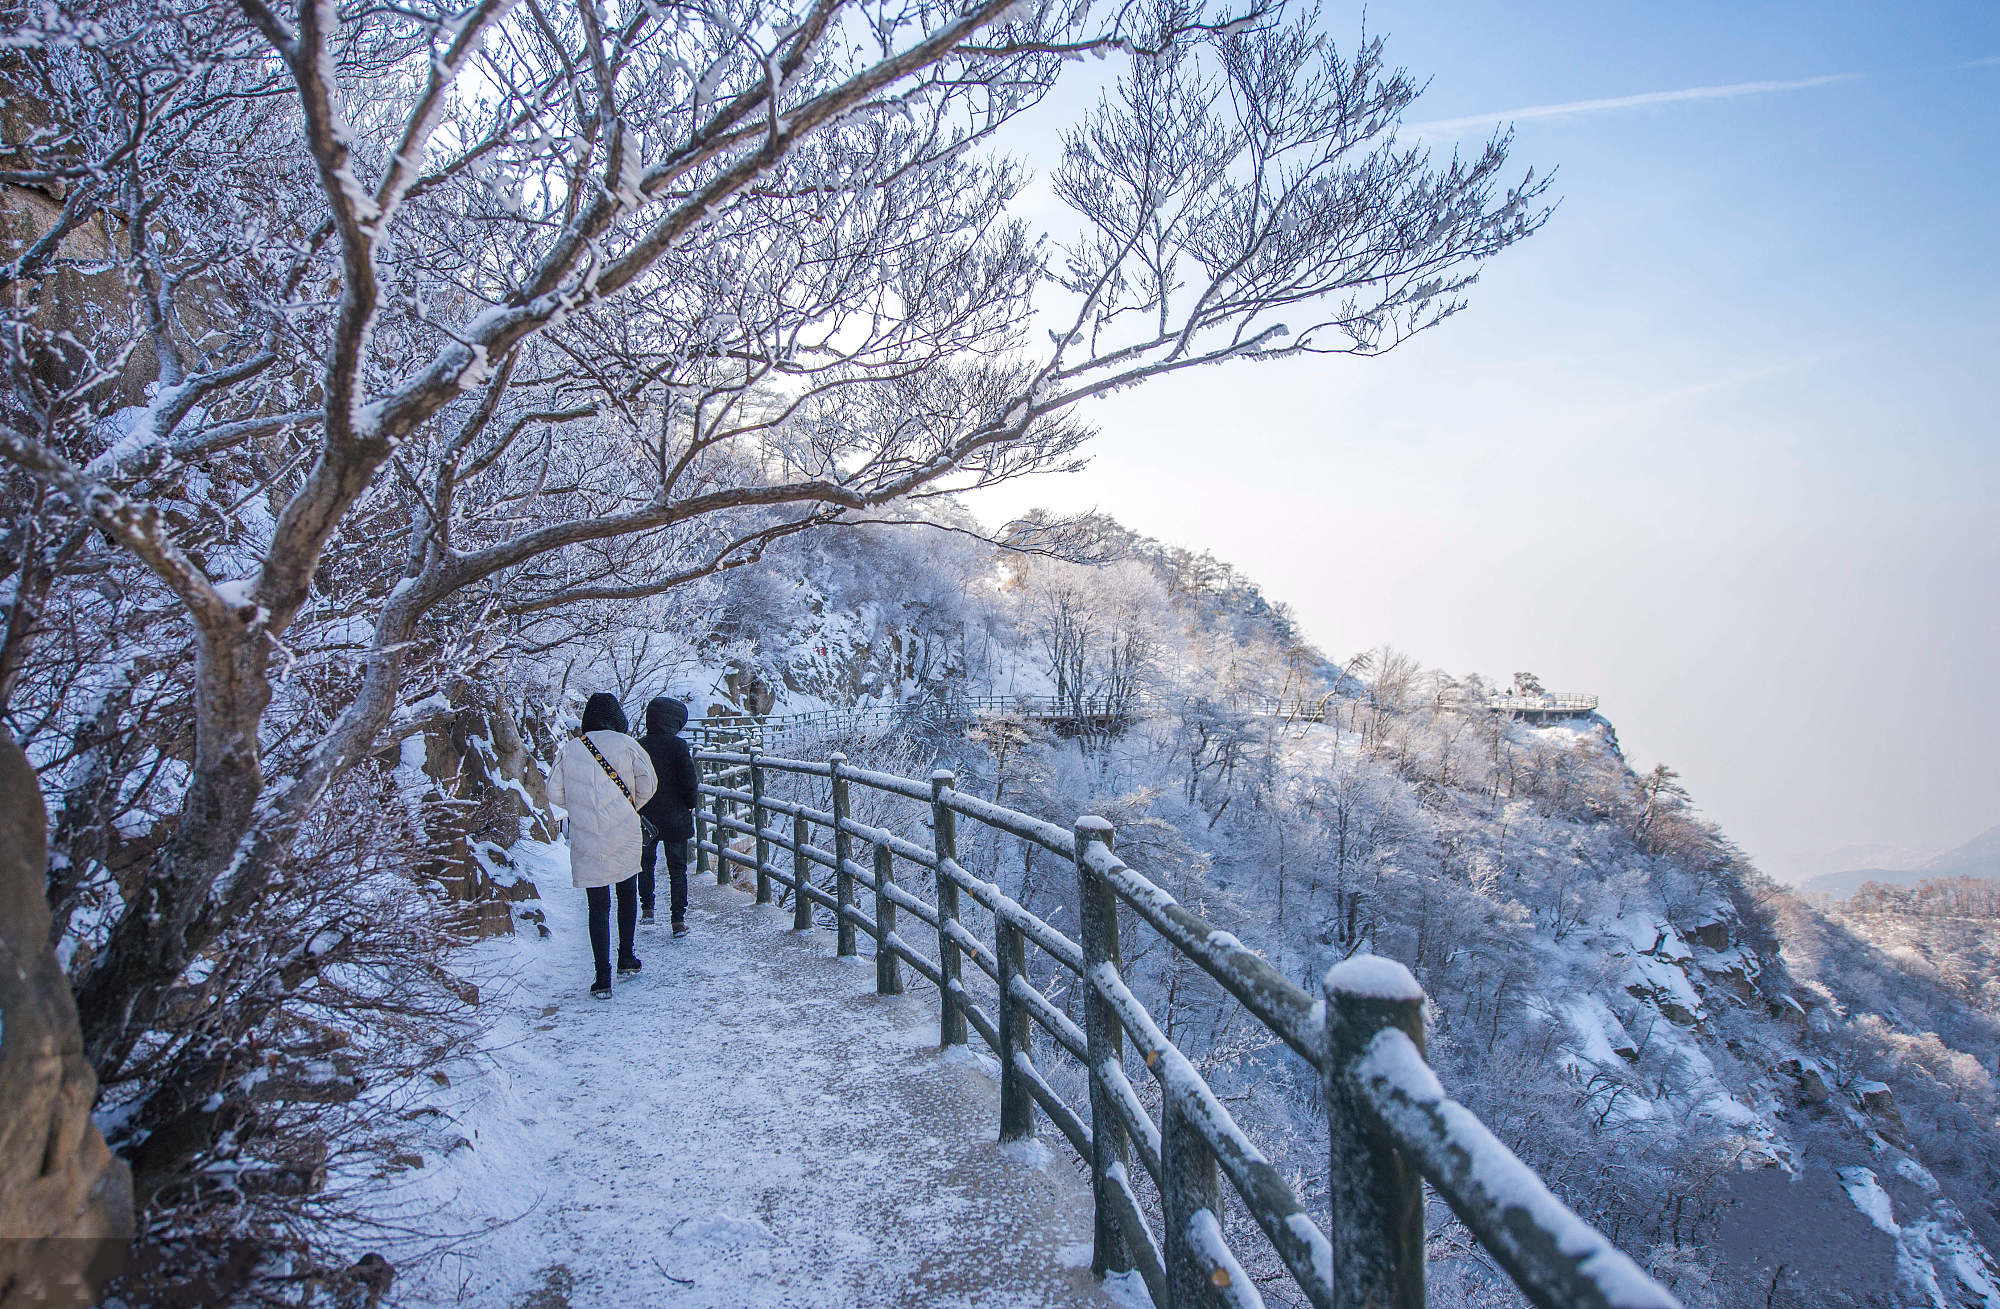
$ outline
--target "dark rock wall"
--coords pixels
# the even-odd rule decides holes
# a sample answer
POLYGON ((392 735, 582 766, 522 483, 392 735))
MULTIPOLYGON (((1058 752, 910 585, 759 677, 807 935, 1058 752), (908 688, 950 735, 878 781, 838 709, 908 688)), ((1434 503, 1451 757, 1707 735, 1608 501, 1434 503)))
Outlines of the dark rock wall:
POLYGON ((69 982, 47 945, 49 918, 44 887, 46 820, 36 776, 18 745, 0 733, 0 1307, 95 1303, 94 1287, 118 1267, 132 1229, 132 1183, 126 1164, 112 1154, 89 1114, 98 1090, 85 1058, 69 982))

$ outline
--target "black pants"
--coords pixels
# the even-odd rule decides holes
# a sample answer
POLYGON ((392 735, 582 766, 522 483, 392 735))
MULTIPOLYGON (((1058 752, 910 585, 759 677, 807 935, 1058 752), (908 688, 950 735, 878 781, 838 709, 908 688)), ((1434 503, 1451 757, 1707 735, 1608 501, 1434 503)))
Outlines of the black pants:
MULTIPOLYGON (((612 974, 609 953, 611 887, 586 887, 588 907, 589 931, 594 958, 596 981, 607 984, 612 974)), ((619 955, 621 960, 632 957, 637 915, 636 891, 638 879, 637 875, 616 883, 620 948, 619 955)))
POLYGON ((685 917, 688 896, 687 883, 687 845, 685 841, 660 838, 649 824, 642 834, 641 870, 638 876, 638 896, 647 914, 652 913, 655 905, 655 869, 659 847, 664 844, 669 877, 671 921, 680 923, 685 917))

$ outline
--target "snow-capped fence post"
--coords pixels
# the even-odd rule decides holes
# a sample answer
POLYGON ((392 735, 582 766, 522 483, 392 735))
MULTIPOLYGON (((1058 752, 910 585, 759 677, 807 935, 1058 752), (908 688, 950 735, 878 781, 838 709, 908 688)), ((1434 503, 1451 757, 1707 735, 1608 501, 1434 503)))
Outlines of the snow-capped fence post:
POLYGON ((1029 1052, 1029 1019, 1012 993, 1016 979, 1025 979, 1025 942, 1020 930, 1002 913, 995 913, 998 1055, 1001 1066, 1000 1087, 1001 1106, 999 1139, 1002 1143, 1030 1138, 1034 1133, 1034 1107, 1028 1082, 1017 1062, 1029 1052))
MULTIPOLYGON (((707 816, 697 798, 693 811, 695 827, 695 872, 698 877, 707 872, 709 855, 706 845, 708 841, 719 838, 719 833, 707 820, 707 816)), ((697 764, 698 783, 709 781, 716 774, 713 766, 703 762, 697 764)))
POLYGON ((1162 1090, 1160 1185, 1164 1243, 1163 1256, 1170 1309, 1216 1309, 1225 1302, 1219 1292, 1230 1284, 1230 1273, 1207 1253, 1220 1242, 1222 1198, 1216 1160, 1200 1128, 1188 1118, 1184 1098, 1171 1084, 1162 1090))
POLYGON ((841 772, 847 756, 837 752, 828 756, 831 787, 831 805, 834 822, 833 838, 836 867, 836 929, 837 955, 843 957, 857 956, 858 949, 852 913, 854 902, 854 884, 851 868, 851 836, 849 830, 849 783, 841 772))
POLYGON ((756 863, 755 876, 755 898, 757 903, 766 904, 772 901, 771 879, 767 870, 770 851, 764 832, 766 821, 766 810, 764 804, 765 778, 759 749, 753 746, 750 750, 750 776, 752 796, 752 824, 755 831, 754 850, 756 863))
POLYGON ((1098 1070, 1108 1065, 1123 1068, 1123 1028, 1107 1002, 1088 981, 1093 971, 1104 964, 1116 969, 1121 962, 1116 894, 1088 865, 1089 848, 1098 843, 1111 850, 1115 838, 1111 823, 1095 816, 1080 818, 1073 827, 1078 888, 1079 937, 1084 966, 1084 1021, 1089 1067, 1089 1094, 1093 1144, 1091 1168, 1094 1211, 1093 1269, 1099 1276, 1129 1270, 1133 1263, 1117 1217, 1116 1197, 1111 1194, 1113 1167, 1123 1171, 1129 1166, 1127 1129, 1098 1070))
POLYGON ((876 990, 879 995, 899 995, 904 993, 900 957, 895 948, 896 904, 889 894, 893 883, 893 856, 888 844, 877 842, 874 846, 874 904, 876 924, 876 990))
MULTIPOLYGON (((724 822, 727 803, 720 794, 713 797, 711 804, 711 828, 714 834, 715 848, 715 877, 717 885, 726 885, 730 879, 729 863, 725 853, 730 841, 729 831, 724 822)), ((724 785, 726 770, 717 769, 716 780, 718 787, 724 785)))
POLYGON ((809 881, 809 861, 806 851, 810 839, 809 823, 803 811, 794 814, 792 851, 794 883, 793 930, 803 932, 811 929, 813 918, 813 906, 806 889, 809 881))
POLYGON ((1400 964, 1373 956, 1357 956, 1331 968, 1323 979, 1326 1045, 1323 1079, 1330 1139, 1329 1203, 1334 1304, 1339 1309, 1424 1309, 1424 1223, 1422 1178, 1376 1122, 1353 1078, 1353 1069, 1378 1034, 1393 1027, 1407 1035, 1420 1053, 1424 1050, 1423 990, 1400 964))
POLYGON ((962 1003, 961 952, 953 933, 959 918, 959 886, 944 870, 946 861, 957 862, 956 815, 945 802, 945 793, 955 788, 955 773, 941 769, 931 774, 932 797, 933 849, 937 862, 935 878, 940 976, 940 1046, 966 1045, 969 1036, 962 1003))

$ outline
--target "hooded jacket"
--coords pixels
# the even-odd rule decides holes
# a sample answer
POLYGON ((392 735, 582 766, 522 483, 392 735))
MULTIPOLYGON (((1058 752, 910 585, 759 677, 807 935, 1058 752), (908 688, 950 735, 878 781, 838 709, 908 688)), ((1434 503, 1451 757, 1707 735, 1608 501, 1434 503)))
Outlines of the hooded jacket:
POLYGON ((646 707, 646 733, 638 741, 650 758, 661 785, 642 813, 668 842, 689 840, 694 834, 693 812, 699 804, 698 777, 689 743, 679 735, 689 716, 686 706, 678 700, 662 697, 651 700, 646 707))
POLYGON ((580 739, 566 740, 558 751, 547 785, 550 800, 568 811, 572 884, 580 888, 605 887, 635 875, 639 869, 641 846, 638 806, 650 799, 659 785, 649 754, 626 731, 626 719, 614 696, 601 693, 590 698, 583 717, 582 734, 608 760, 632 794, 629 801, 580 739))

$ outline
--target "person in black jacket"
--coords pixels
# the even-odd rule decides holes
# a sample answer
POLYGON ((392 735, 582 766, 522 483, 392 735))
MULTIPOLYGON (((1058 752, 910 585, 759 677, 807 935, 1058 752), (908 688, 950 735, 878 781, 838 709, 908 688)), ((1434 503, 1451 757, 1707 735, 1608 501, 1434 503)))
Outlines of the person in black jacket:
POLYGON ((664 843, 669 876, 672 931, 675 937, 686 935, 685 917, 687 900, 687 843, 694 835, 693 812, 699 802, 698 779, 690 745, 679 734, 689 718, 685 704, 664 696, 650 701, 646 708, 646 732, 639 741, 650 756, 660 782, 657 791, 641 812, 649 827, 642 835, 643 845, 638 889, 644 923, 654 922, 656 860, 660 845, 664 843))

